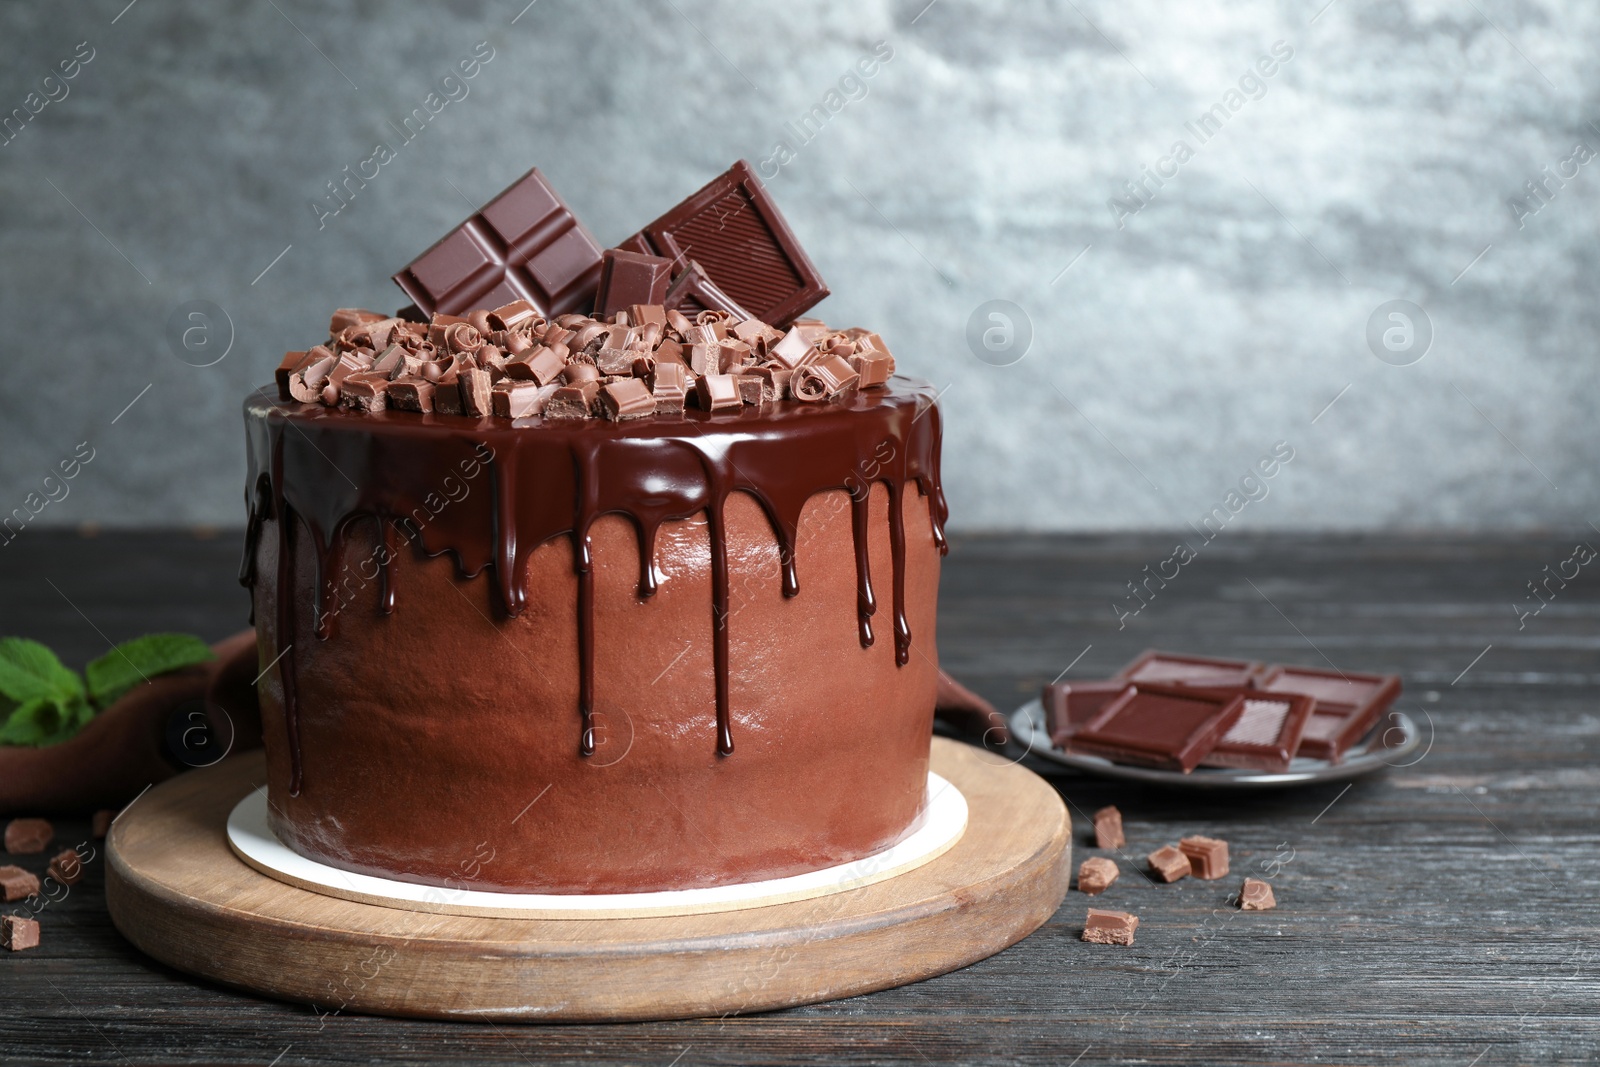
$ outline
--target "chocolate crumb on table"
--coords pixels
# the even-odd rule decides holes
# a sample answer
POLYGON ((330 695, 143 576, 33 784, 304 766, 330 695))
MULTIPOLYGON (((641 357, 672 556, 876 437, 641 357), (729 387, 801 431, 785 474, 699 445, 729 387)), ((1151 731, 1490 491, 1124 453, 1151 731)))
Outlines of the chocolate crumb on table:
POLYGON ((101 809, 94 813, 92 819, 92 836, 97 839, 102 839, 106 837, 112 824, 118 812, 112 809, 101 809))
POLYGON ((1078 889, 1088 895, 1096 895, 1104 891, 1118 879, 1119 870, 1115 862, 1103 857, 1094 857, 1085 860, 1080 866, 1078 874, 1078 889))
POLYGON ((40 889, 39 879, 34 874, 14 865, 0 866, 0 898, 9 903, 38 893, 40 889))
POLYGON ((1238 902, 1240 910, 1270 910, 1276 907, 1275 895, 1271 885, 1265 881, 1253 878, 1246 878, 1241 889, 1238 902))
POLYGON ((1188 876, 1193 872, 1189 857, 1176 847, 1167 844, 1148 855, 1147 861, 1153 874, 1163 882, 1171 883, 1188 876))
POLYGON ((40 927, 37 920, 15 915, 0 916, 0 947, 10 951, 17 951, 37 947, 40 942, 40 927))
POLYGON ((10 821, 6 826, 4 833, 4 843, 6 852, 14 854, 35 854, 42 853, 54 838, 54 830, 51 823, 44 819, 36 818, 18 818, 10 821))
POLYGON ((1081 938, 1084 942, 1132 946, 1139 921, 1137 916, 1128 913, 1090 908, 1087 913, 1086 922, 1081 938))
POLYGON ((1096 811, 1093 816, 1096 848, 1105 849, 1120 849, 1126 844, 1123 829, 1121 812, 1114 806, 1106 806, 1096 811))
POLYGON ((75 884, 83 878, 84 868, 80 855, 73 849, 65 849, 52 858, 47 869, 49 875, 64 885, 70 886, 75 884))
POLYGON ((1178 849, 1188 858, 1193 876, 1203 880, 1216 880, 1229 874, 1229 856, 1227 841, 1203 836, 1192 836, 1179 840, 1178 849))

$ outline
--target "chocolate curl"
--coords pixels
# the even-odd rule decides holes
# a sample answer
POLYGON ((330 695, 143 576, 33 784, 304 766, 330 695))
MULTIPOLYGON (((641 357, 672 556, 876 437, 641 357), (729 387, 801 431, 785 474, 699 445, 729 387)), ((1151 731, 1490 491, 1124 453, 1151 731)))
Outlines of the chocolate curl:
POLYGON ((833 399, 858 382, 859 377, 846 361, 837 356, 828 356, 817 362, 803 367, 796 371, 790 382, 790 389, 796 399, 808 402, 817 402, 833 399))
POLYGON ((280 399, 286 401, 297 399, 291 394, 290 383, 292 375, 303 368, 309 361, 307 351, 292 351, 286 353, 275 373, 275 379, 280 399))
POLYGON ((538 311, 528 301, 519 299, 500 306, 488 313, 489 324, 494 329, 502 331, 513 331, 540 318, 538 311))

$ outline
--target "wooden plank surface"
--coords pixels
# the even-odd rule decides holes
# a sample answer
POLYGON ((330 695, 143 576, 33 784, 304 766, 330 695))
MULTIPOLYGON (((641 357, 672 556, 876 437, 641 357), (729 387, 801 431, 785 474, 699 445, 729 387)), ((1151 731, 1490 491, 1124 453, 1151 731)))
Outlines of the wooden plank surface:
MULTIPOLYGON (((1243 915, 1224 905, 1233 881, 1152 886, 1130 868, 1097 905, 1136 911, 1143 920, 1133 949, 1085 945, 1077 940, 1088 899, 1076 892, 1041 931, 988 961, 910 987, 768 1015, 667 1023, 547 1028, 414 1022, 312 1012, 195 983, 139 954, 109 926, 99 861, 65 899, 44 908, 44 946, 0 960, 0 1060, 22 1063, 579 1063, 1073 1063, 1360 1063, 1489 1064, 1600 1061, 1599 768, 1600 582, 1588 566, 1520 629, 1514 604, 1531 605, 1526 585, 1571 557, 1578 535, 1518 540, 1220 537, 1120 630, 1112 604, 1171 552, 1170 538, 959 538, 948 561, 941 605, 941 657, 954 674, 1008 708, 1081 655, 1072 676, 1105 674, 1149 645, 1403 674, 1402 706, 1432 728, 1432 745, 1417 765, 1355 784, 1247 798, 1188 796, 1065 776, 1054 779, 1075 813, 1116 802, 1124 811, 1132 853, 1199 831, 1232 840, 1234 873, 1271 872, 1280 909, 1243 915)), ((152 535, 82 538, 29 531, 0 556, 0 632, 35 635, 80 664, 115 641, 152 628, 190 628, 213 640, 244 623, 244 598, 231 583, 237 542, 152 535)), ((69 845, 87 835, 85 822, 60 825, 69 845)))

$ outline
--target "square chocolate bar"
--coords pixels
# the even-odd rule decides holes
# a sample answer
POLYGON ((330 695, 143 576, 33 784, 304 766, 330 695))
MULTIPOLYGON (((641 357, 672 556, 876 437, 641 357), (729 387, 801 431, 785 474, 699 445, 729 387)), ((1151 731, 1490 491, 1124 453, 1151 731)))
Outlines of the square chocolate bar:
POLYGON ((1075 682, 1056 682, 1044 687, 1041 698, 1046 715, 1047 732, 1058 747, 1079 728, 1094 718, 1108 702, 1129 688, 1129 683, 1121 681, 1079 681, 1075 682))
POLYGON ((690 259, 697 260, 716 287, 749 315, 780 329, 828 295, 828 289, 749 163, 740 160, 723 174, 618 246, 624 250, 672 259, 682 270, 690 259))
POLYGON ((1249 768, 1278 773, 1288 770, 1316 704, 1311 697, 1289 693, 1267 693, 1257 689, 1229 688, 1214 690, 1219 693, 1241 696, 1244 700, 1244 709, 1239 719, 1202 761, 1203 766, 1249 768))
POLYGON ((1145 652, 1120 670, 1114 677, 1123 681, 1167 684, 1221 687, 1248 686, 1263 670, 1259 662, 1215 658, 1206 656, 1168 653, 1152 649, 1145 652))
POLYGON ((475 308, 494 308, 522 299, 548 317, 574 312, 587 313, 593 306, 601 269, 602 249, 538 170, 534 168, 393 277, 395 281, 424 313, 458 315, 475 308))
POLYGON ((1395 675, 1362 674, 1312 668, 1276 666, 1255 683, 1258 689, 1272 693, 1305 695, 1314 699, 1315 705, 1303 733, 1296 755, 1338 762, 1346 750, 1362 738, 1384 712, 1393 704, 1401 689, 1401 679, 1395 675))
POLYGON ((1245 699, 1199 689, 1135 684, 1105 706, 1097 716, 1066 740, 1066 751, 1101 756, 1111 761, 1191 772, 1241 716, 1245 699))

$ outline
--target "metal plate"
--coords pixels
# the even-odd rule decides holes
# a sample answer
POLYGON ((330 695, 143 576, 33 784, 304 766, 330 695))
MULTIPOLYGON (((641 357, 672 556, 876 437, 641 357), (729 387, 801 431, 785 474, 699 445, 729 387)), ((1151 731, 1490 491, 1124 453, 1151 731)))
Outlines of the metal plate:
POLYGON ((1297 757, 1285 772, 1266 772, 1248 769, 1200 767, 1189 773, 1119 764, 1097 756, 1065 753, 1054 747, 1046 730, 1044 708, 1036 698, 1011 714, 1012 747, 1039 761, 1097 776, 1188 789, 1261 789, 1340 781, 1415 762, 1411 755, 1424 740, 1415 722, 1403 712, 1390 710, 1359 743, 1350 748, 1340 763, 1297 757))

